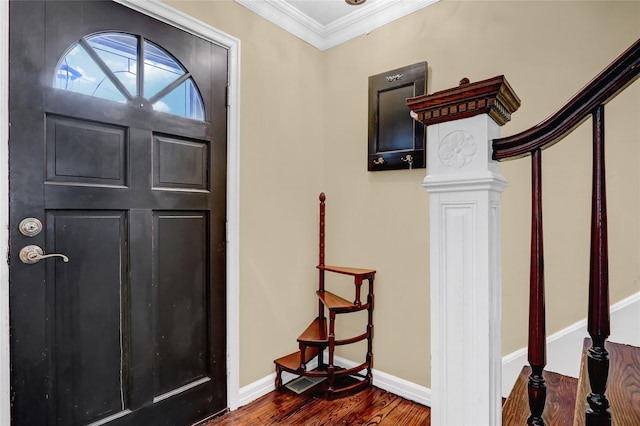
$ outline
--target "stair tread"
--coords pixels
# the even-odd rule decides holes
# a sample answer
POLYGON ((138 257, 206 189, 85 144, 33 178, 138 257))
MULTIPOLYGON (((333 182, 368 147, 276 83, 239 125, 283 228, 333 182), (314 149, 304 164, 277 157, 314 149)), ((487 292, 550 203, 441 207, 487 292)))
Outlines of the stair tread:
MULTIPOLYGON (((572 426, 578 379, 545 370, 543 374, 547 385, 547 397, 543 417, 547 425, 562 426, 572 426)), ((525 366, 521 371, 512 390, 503 407, 502 416, 504 425, 526 425, 530 413, 528 401, 527 384, 531 370, 529 366, 525 366)))
MULTIPOLYGON (((274 363, 282 367, 284 370, 292 372, 298 372, 300 367, 300 353, 301 352, 297 351, 290 354, 274 360, 274 363)), ((314 347, 308 347, 305 352, 305 363, 311 361, 318 353, 318 348, 314 347)))
POLYGON ((316 293, 322 302, 329 310, 333 310, 337 312, 351 312, 360 310, 364 309, 368 306, 364 304, 359 306, 350 301, 347 300, 328 291, 317 291, 316 293))
MULTIPOLYGON (((640 348, 628 345, 610 342, 606 342, 605 347, 609 353, 610 361, 609 374, 605 393, 610 403, 610 410, 612 414, 612 425, 640 425, 640 348)), ((573 426, 585 426, 585 420, 586 398, 590 391, 586 362, 586 352, 591 345, 591 340, 587 338, 584 343, 583 352, 577 396, 577 401, 573 426)))
POLYGON ((317 317, 298 338, 298 342, 307 344, 311 345, 316 344, 325 344, 328 342, 327 327, 327 323, 326 318, 321 318, 317 317))

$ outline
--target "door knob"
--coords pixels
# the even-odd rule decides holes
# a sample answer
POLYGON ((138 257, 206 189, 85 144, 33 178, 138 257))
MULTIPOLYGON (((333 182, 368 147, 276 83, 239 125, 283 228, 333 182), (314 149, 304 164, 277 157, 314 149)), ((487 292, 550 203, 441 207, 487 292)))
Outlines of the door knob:
POLYGON ((26 264, 33 264, 38 262, 39 260, 52 257, 61 257, 64 262, 68 262, 69 261, 68 257, 62 254, 49 254, 45 255, 40 247, 36 245, 27 245, 20 250, 19 255, 21 261, 26 264))

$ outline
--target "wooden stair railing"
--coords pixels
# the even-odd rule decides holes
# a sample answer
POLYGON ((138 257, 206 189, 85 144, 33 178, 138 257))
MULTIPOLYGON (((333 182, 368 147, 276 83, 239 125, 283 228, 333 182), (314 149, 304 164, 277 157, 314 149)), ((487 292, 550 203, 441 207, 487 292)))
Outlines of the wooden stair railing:
POLYGON ((542 187, 541 182, 542 150, 561 140, 585 120, 591 117, 593 125, 593 163, 591 233, 588 332, 593 342, 587 352, 587 367, 591 389, 586 399, 585 426, 611 426, 611 415, 606 394, 609 365, 609 355, 606 348, 606 341, 610 334, 606 192, 604 141, 604 105, 637 79, 640 75, 640 39, 636 42, 574 96, 567 104, 543 122, 518 134, 493 140, 493 158, 500 161, 530 155, 532 159, 532 213, 529 336, 528 360, 531 366, 528 387, 530 414, 527 425, 544 425, 543 414, 546 396, 546 387, 543 371, 546 364, 545 330, 544 270, 542 219, 542 187))
POLYGON ((541 152, 537 148, 532 154, 532 214, 531 237, 530 286, 528 349, 528 360, 531 367, 531 373, 529 377, 528 389, 530 411, 531 415, 526 422, 530 425, 545 425, 542 418, 546 397, 546 382, 543 376, 543 371, 546 364, 546 343, 544 280, 543 230, 542 223, 542 191, 541 152))

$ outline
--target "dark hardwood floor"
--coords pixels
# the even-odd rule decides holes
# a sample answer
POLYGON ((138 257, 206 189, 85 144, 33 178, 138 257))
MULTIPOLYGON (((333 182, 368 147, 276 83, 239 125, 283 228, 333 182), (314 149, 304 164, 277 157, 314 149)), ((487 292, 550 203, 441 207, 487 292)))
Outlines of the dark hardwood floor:
POLYGON ((410 401, 375 387, 369 387, 357 393, 336 398, 331 401, 326 400, 320 391, 311 390, 299 395, 287 389, 272 392, 237 410, 206 422, 201 426, 240 426, 293 425, 309 426, 318 425, 339 425, 426 426, 430 425, 430 408, 410 401))

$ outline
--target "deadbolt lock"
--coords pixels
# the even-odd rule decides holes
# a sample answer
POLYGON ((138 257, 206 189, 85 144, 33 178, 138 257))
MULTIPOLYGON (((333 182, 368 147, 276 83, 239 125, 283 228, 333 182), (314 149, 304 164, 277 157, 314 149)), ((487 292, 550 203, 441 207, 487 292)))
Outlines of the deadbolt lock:
POLYGON ((33 237, 39 234, 43 227, 42 223, 39 219, 30 217, 22 220, 19 225, 19 229, 22 234, 28 237, 33 237))

